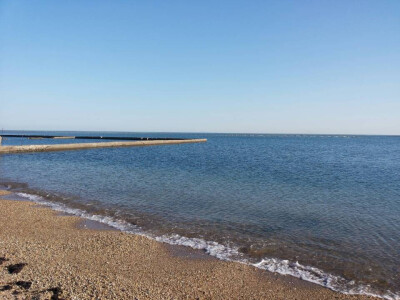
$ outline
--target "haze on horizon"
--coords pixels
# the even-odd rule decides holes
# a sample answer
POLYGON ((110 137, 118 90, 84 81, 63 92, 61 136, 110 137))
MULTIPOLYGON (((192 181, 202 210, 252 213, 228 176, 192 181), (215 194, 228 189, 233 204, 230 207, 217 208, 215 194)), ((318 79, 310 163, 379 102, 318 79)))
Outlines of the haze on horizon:
POLYGON ((353 134, 400 134, 400 1, 221 1, 215 2, 151 1, 36 1, 2 0, 0 4, 0 129, 19 130, 95 130, 102 131, 280 133, 353 134))

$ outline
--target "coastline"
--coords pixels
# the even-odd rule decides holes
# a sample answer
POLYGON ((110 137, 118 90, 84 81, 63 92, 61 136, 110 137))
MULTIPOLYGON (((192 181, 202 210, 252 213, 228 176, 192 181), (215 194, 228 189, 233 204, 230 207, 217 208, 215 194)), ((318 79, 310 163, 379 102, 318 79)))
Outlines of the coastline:
MULTIPOLYGON (((40 299, 47 299, 52 296, 56 299, 173 299, 295 299, 375 299, 364 295, 345 295, 293 277, 276 274, 243 264, 218 260, 196 250, 180 246, 170 246, 142 236, 111 230, 97 230, 90 226, 82 226, 83 219, 75 216, 61 215, 49 208, 27 201, 0 200, 0 258, 4 258, 1 268, 0 297, 6 299, 25 298, 36 295, 40 299), (8 268, 11 264, 26 264, 19 274, 9 274, 8 268), (24 287, 21 282, 32 283, 28 288, 24 287)), ((8 191, 0 191, 0 195, 6 195, 8 191)))

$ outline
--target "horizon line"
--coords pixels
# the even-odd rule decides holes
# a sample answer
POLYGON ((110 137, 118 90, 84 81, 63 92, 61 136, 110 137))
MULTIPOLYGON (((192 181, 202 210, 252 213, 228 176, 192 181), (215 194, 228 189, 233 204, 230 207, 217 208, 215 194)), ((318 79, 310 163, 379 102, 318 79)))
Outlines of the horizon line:
POLYGON ((173 133, 184 134, 228 134, 235 135, 233 134, 260 135, 316 135, 327 136, 331 135, 346 136, 383 136, 400 137, 400 134, 368 134, 362 133, 364 134, 356 133, 276 133, 270 132, 272 133, 250 132, 223 132, 189 131, 135 131, 113 130, 39 130, 17 129, 3 129, 2 127, 1 132, 6 131, 19 131, 42 132, 98 132, 121 133, 150 133, 169 134, 173 133))

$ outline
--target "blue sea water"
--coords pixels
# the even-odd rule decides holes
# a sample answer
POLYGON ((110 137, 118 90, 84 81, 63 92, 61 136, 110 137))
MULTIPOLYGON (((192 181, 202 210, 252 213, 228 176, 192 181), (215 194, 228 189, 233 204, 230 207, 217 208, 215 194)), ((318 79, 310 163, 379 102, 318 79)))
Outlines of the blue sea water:
MULTIPOLYGON (((126 148, 93 149, 89 150, 0 155, 0 181, 21 195, 60 209, 103 221, 124 230, 147 235, 161 241, 185 245, 204 250, 218 258, 243 262, 268 270, 303 278, 342 292, 374 294, 391 299, 400 299, 400 136, 296 135, 143 133, 76 132, 56 132, 60 135, 86 135, 208 138, 208 143, 126 148)), ((3 144, 27 144, 85 142, 84 140, 35 140, 10 138, 3 140, 3 144)), ((40 134, 54 134, 54 132, 40 132, 40 134)), ((9 134, 30 132, 3 132, 9 134)))

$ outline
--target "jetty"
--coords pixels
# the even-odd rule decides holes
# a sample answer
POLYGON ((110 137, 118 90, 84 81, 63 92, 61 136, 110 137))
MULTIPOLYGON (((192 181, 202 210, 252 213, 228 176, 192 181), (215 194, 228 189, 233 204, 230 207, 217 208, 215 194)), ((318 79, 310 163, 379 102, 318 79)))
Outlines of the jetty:
POLYGON ((202 143, 207 141, 207 139, 196 139, 174 138, 135 137, 113 136, 63 136, 41 135, 0 135, 0 154, 22 153, 33 152, 65 151, 70 150, 78 150, 98 148, 123 147, 133 147, 146 146, 165 145, 195 143, 202 143), (17 138, 40 139, 70 139, 93 140, 108 140, 108 142, 75 143, 48 144, 30 145, 18 145, 2 146, 2 138, 17 138))

